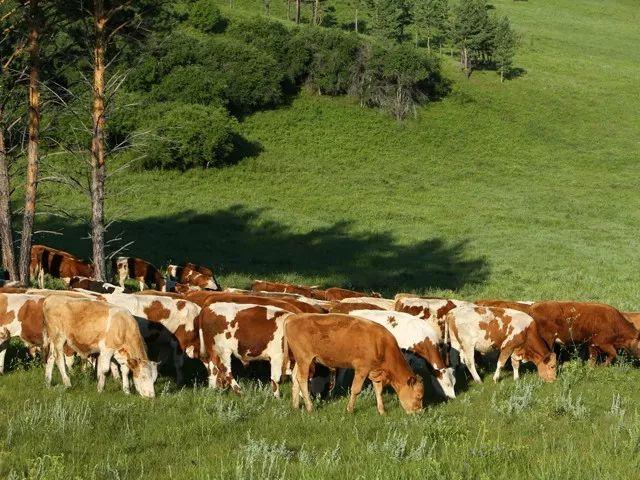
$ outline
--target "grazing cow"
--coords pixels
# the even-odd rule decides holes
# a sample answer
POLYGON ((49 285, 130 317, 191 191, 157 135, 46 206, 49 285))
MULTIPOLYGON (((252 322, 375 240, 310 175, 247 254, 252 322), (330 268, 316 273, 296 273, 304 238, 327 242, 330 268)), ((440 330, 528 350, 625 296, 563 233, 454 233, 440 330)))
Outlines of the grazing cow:
POLYGON ((57 366, 65 386, 70 387, 71 383, 67 375, 64 357, 64 345, 66 344, 83 358, 99 353, 97 364, 98 392, 104 389, 106 374, 110 369, 112 357, 119 363, 122 373, 122 388, 125 393, 129 393, 129 371, 131 371, 136 389, 143 397, 155 397, 154 384, 157 377, 157 364, 148 360, 143 340, 136 321, 126 309, 95 300, 54 295, 46 298, 43 305, 44 319, 44 329, 43 333, 44 345, 47 356, 45 374, 47 385, 51 385, 54 362, 57 366))
POLYGON ((395 304, 394 300, 384 298, 376 297, 368 297, 353 297, 347 298, 341 301, 341 303, 357 303, 370 305, 374 305, 382 309, 387 310, 394 310, 394 306, 395 304))
POLYGON ((640 330, 640 312, 621 312, 624 317, 630 322, 633 324, 636 329, 640 330))
POLYGON ((223 292, 230 293, 238 293, 256 296, 260 296, 283 299, 299 308, 306 313, 326 313, 335 306, 335 302, 324 301, 311 298, 296 294, 289 293, 257 291, 245 290, 232 288, 228 288, 223 292))
POLYGON ((189 285, 203 289, 212 290, 216 291, 221 289, 219 283, 217 282, 211 269, 188 262, 182 265, 168 265, 167 272, 170 280, 174 280, 180 284, 189 285))
POLYGON ((385 385, 390 384, 397 393, 402 406, 407 413, 421 410, 424 390, 422 381, 413 374, 394 337, 387 329, 373 322, 353 316, 340 314, 299 314, 289 316, 284 323, 285 352, 293 355, 296 363, 292 375, 292 406, 298 409, 301 391, 307 411, 312 411, 312 402, 309 394, 308 383, 316 362, 331 368, 351 368, 355 370, 347 411, 353 413, 356 397, 361 392, 364 381, 368 378, 373 382, 377 403, 378 413, 384 414, 382 392, 385 385))
POLYGON ((156 267, 147 261, 134 257, 119 257, 112 260, 112 271, 117 272, 119 285, 124 288, 124 283, 127 278, 131 278, 137 280, 139 285, 140 291, 144 290, 145 285, 151 286, 154 283, 156 290, 165 291, 166 287, 165 279, 156 267))
POLYGON ((217 302, 226 302, 242 304, 267 305, 277 307, 292 313, 303 313, 303 311, 294 304, 284 299, 269 297, 223 292, 200 291, 187 294, 183 297, 197 304, 201 307, 204 307, 210 303, 217 302))
POLYGON ((124 288, 119 286, 114 285, 109 283, 96 281, 85 277, 77 277, 77 276, 70 279, 69 286, 71 289, 76 288, 90 291, 98 293, 124 293, 124 288))
POLYGON ((69 253, 42 245, 33 245, 31 252, 30 273, 31 277, 37 277, 40 289, 44 288, 44 275, 48 274, 56 278, 61 278, 68 286, 71 278, 78 276, 92 278, 94 274, 94 270, 93 265, 78 258, 69 253))
POLYGON ((394 307, 396 311, 407 313, 417 316, 427 321, 437 328, 440 334, 439 344, 444 344, 448 343, 448 337, 445 318, 448 312, 459 306, 466 306, 473 305, 468 302, 458 300, 433 297, 434 298, 410 296, 405 294, 397 294, 394 307))
POLYGON ((159 351, 158 361, 165 362, 168 351, 172 355, 176 373, 176 380, 178 384, 183 384, 183 374, 184 356, 197 360, 200 356, 199 320, 200 307, 194 303, 183 299, 176 299, 164 296, 117 294, 105 294, 98 297, 117 306, 127 309, 138 321, 142 336, 150 347, 155 346, 159 351), (141 323, 140 318, 147 321, 141 323))
POLYGON ((640 356, 640 332, 618 310, 611 306, 603 304, 583 302, 559 301, 548 301, 533 304, 530 308, 530 314, 535 320, 540 334, 550 348, 557 342, 565 345, 574 344, 587 344, 591 364, 595 363, 600 352, 606 356, 605 363, 607 366, 617 355, 617 350, 624 349, 628 351, 636 357, 640 356))
POLYGON ((0 336, 7 337, 0 341, 0 374, 4 373, 4 367, 7 344, 6 341, 13 337, 19 337, 25 344, 29 348, 33 350, 37 347, 41 347, 43 343, 42 334, 44 296, 27 294, 0 294, 0 336))
POLYGON ((264 281, 260 280, 254 280, 251 285, 251 290, 254 291, 280 293, 291 293, 318 300, 328 300, 325 291, 316 288, 285 283, 264 281))
POLYGON ((414 353, 425 360, 431 369, 445 396, 455 399, 455 377, 451 368, 447 368, 438 348, 439 332, 430 324, 420 318, 406 313, 381 310, 352 310, 349 315, 372 321, 383 326, 393 334, 400 348, 414 353))
POLYGON ((234 355, 245 365, 254 360, 266 360, 270 362, 271 380, 272 388, 275 396, 280 397, 279 384, 282 376, 284 356, 283 347, 283 319, 291 313, 278 307, 224 302, 210 303, 201 309, 200 325, 205 353, 204 357, 209 371, 209 386, 214 387, 223 384, 230 385, 235 393, 240 393, 240 388, 231 373, 231 359, 234 355), (220 360, 222 368, 216 364, 216 357, 220 360), (221 374, 225 377, 223 382, 217 377, 221 374))
POLYGON ((354 310, 377 310, 384 311, 387 310, 376 305, 369 304, 363 303, 352 303, 340 302, 330 309, 329 313, 339 313, 348 314, 354 310))
POLYGON ((510 357, 512 362, 514 379, 519 379, 519 360, 532 361, 536 366, 540 377, 546 381, 553 381, 556 377, 556 357, 540 336, 536 322, 528 315, 517 310, 469 305, 457 307, 446 314, 446 321, 451 337, 451 347, 457 350, 475 381, 481 383, 481 379, 476 371, 474 355, 475 351, 485 354, 494 351, 500 352, 493 380, 498 382, 501 369, 510 357))
MULTIPOLYGON (((347 298, 362 297, 368 296, 366 293, 350 290, 336 287, 332 287, 325 290, 325 294, 326 300, 333 301, 339 301, 343 300, 347 298)), ((379 298, 381 295, 373 292, 370 296, 379 298)))

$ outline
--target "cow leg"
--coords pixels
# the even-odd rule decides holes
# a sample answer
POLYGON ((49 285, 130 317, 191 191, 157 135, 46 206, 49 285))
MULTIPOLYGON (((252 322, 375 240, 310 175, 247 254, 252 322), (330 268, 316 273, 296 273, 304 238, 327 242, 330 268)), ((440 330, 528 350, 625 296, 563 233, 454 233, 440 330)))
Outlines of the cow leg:
POLYGON ((363 385, 368 375, 368 372, 364 373, 360 370, 356 369, 355 372, 354 377, 351 388, 350 396, 347 407, 347 413, 353 413, 355 402, 357 397, 360 393, 363 385))
POLYGON ((46 361, 45 371, 45 375, 46 385, 51 388, 53 370, 55 362, 55 352, 52 344, 48 349, 48 353, 46 361))
POLYGON ((239 385, 236 381, 232 374, 231 365, 232 367, 231 358, 231 350, 226 349, 228 350, 224 350, 220 356, 220 359, 223 366, 228 373, 228 377, 230 380, 230 385, 234 393, 241 394, 241 390, 239 385))
POLYGON ((604 353, 606 357, 604 363, 604 365, 609 366, 613 360, 617 357, 617 352, 615 348, 610 344, 606 344, 608 345, 599 345, 599 349, 604 353))
POLYGON ((66 364, 64 352, 64 344, 59 344, 61 345, 56 345, 55 350, 55 361, 59 371, 61 375, 64 386, 68 388, 71 387, 71 383, 66 371, 66 364))
POLYGON ((106 375, 110 370, 111 359, 114 353, 110 351, 104 351, 99 354, 97 365, 97 373, 98 383, 97 388, 98 392, 102 392, 104 389, 106 379, 106 375))
POLYGON ((311 412, 313 408, 312 401, 310 396, 309 387, 309 365, 304 365, 297 363, 295 369, 294 367, 294 372, 297 373, 296 377, 300 391, 302 394, 307 412, 311 412))
POLYGON ((122 385, 122 389, 125 394, 130 394, 129 373, 129 369, 126 356, 119 352, 115 352, 113 356, 119 365, 120 366, 122 385))
POLYGON ((597 364, 597 361, 600 350, 595 344, 591 344, 588 346, 589 358, 589 365, 593 367, 597 364))
POLYGON ((513 352, 513 348, 507 346, 502 349, 500 353, 498 358, 496 370, 493 376, 494 381, 496 384, 499 380, 501 368, 505 365, 508 359, 512 356, 513 352))
POLYGON ((295 410, 299 410, 300 392, 300 388, 298 380, 298 367, 297 362, 291 374, 292 388, 292 406, 295 410))
POLYGON ((271 358, 270 365, 270 374, 272 389, 273 393, 276 398, 280 398, 280 385, 282 374, 282 361, 278 362, 271 358))
POLYGON ((513 371, 513 376, 514 380, 518 380, 519 378, 519 374, 520 358, 516 354, 512 354, 511 359, 511 363, 513 371))
POLYGON ((122 270, 118 270, 118 282, 121 288, 124 288, 125 284, 126 276, 127 278, 128 274, 127 272, 122 270))
POLYGON ((482 380, 477 372, 475 364, 475 356, 474 354, 475 350, 472 346, 463 348, 464 353, 465 363, 473 379, 477 383, 482 383, 482 380))
POLYGON ((113 378, 118 381, 121 381, 119 368, 118 367, 118 363, 112 360, 110 363, 110 372, 113 378))
POLYGON ((44 289, 44 269, 40 268, 38 272, 38 284, 40 289, 44 289))
POLYGON ((178 386, 183 385, 184 381, 184 376, 183 374, 185 358, 184 354, 176 349, 174 352, 174 365, 176 376, 176 382, 178 386))
POLYGON ((141 277, 136 280, 138 280, 139 290, 142 291, 145 289, 144 277, 141 277))
POLYGON ((382 382, 372 380, 376 397, 377 409, 379 414, 383 415, 386 413, 383 402, 382 394, 384 386, 382 382))
POLYGON ((8 345, 8 341, 4 341, 0 343, 0 374, 3 374, 4 372, 5 358, 8 345))

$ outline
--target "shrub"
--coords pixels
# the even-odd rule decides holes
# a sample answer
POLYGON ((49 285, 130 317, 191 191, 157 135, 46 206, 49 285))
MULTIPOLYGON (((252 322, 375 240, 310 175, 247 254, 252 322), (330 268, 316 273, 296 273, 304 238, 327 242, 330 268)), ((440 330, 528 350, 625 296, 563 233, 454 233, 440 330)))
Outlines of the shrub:
POLYGON ((220 72, 209 70, 200 65, 178 66, 164 77, 159 84, 154 86, 152 90, 152 95, 155 100, 160 101, 176 101, 184 103, 195 103, 204 105, 215 104, 220 105, 224 103, 223 98, 227 85, 220 72))
POLYGON ((195 104, 185 104, 167 103, 156 105, 151 114, 154 118, 150 121, 151 134, 146 151, 146 157, 141 161, 144 168, 178 169, 183 170, 195 167, 223 166, 233 149, 233 143, 236 127, 236 121, 229 116, 226 110, 220 106, 207 106, 195 104))
POLYGON ((220 32, 224 30, 226 23, 218 7, 214 4, 212 0, 197 0, 192 4, 188 14, 188 21, 192 26, 201 31, 207 33, 220 32))
POLYGON ((306 73, 311 54, 300 37, 279 22, 271 21, 258 17, 249 19, 240 19, 233 22, 227 30, 229 34, 262 51, 267 53, 276 60, 279 69, 284 75, 289 85, 293 85, 306 73))
POLYGON ((251 46, 238 41, 215 38, 209 44, 209 60, 208 71, 219 72, 225 85, 224 96, 232 110, 246 112, 278 104, 282 99, 282 92, 281 83, 283 79, 283 75, 273 57, 251 46))
POLYGON ((361 43, 357 35, 332 29, 316 28, 307 28, 299 32, 302 42, 311 53, 312 57, 309 68, 308 81, 312 88, 323 94, 337 95, 346 93, 349 88, 352 71, 352 65, 356 62, 361 43))
POLYGON ((439 64, 434 58, 425 55, 415 47, 408 45, 401 45, 385 46, 377 45, 362 51, 354 73, 351 92, 359 97, 364 105, 380 107, 388 111, 397 119, 402 119, 416 112, 416 106, 427 101, 431 95, 435 95, 441 81, 439 64))

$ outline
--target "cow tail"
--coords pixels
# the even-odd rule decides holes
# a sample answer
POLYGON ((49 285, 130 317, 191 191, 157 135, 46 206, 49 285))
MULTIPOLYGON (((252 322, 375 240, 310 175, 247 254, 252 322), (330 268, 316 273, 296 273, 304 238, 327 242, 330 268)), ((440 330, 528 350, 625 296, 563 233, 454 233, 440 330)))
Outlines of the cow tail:
POLYGON ((284 378, 287 374, 291 372, 289 365, 290 359, 291 357, 289 348, 286 334, 286 330, 287 316, 283 321, 283 352, 282 373, 281 378, 285 379, 284 378))

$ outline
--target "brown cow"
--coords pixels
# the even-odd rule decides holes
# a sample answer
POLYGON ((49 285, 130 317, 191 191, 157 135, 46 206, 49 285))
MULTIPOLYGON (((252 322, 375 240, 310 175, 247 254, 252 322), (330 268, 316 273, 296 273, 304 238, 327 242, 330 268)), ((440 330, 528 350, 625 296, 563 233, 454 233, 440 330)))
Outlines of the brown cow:
POLYGON ((144 290, 145 284, 149 286, 155 284, 156 290, 165 291, 166 287, 166 282, 163 276, 155 266, 148 262, 142 259, 134 257, 119 257, 113 259, 112 264, 113 272, 117 272, 119 285, 124 288, 125 278, 131 278, 137 280, 139 285, 140 291, 144 290))
POLYGON ((271 292, 255 291, 231 288, 224 289, 224 293, 235 293, 272 298, 276 298, 285 300, 293 305, 297 307, 305 313, 327 313, 329 309, 335 306, 335 302, 330 302, 311 298, 296 294, 276 292, 271 292))
POLYGON ((329 313, 337 313, 348 314, 352 311, 357 310, 387 310, 379 306, 371 304, 363 303, 354 303, 342 302, 337 304, 332 308, 330 309, 329 313))
POLYGON ((31 349, 42 346, 43 342, 42 336, 43 312, 42 308, 45 296, 26 294, 0 294, 0 332, 3 331, 6 337, 4 341, 0 341, 0 374, 4 372, 4 367, 7 344, 2 343, 12 337, 18 337, 31 349))
POLYGON ((291 313, 278 307, 222 302, 214 302, 203 307, 200 316, 200 325, 204 350, 203 358, 209 370, 209 386, 230 385, 236 394, 241 391, 231 372, 231 357, 234 356, 245 364, 255 360, 269 360, 271 368, 271 380, 274 396, 279 397, 279 384, 282 376, 284 356, 283 349, 283 319, 291 313), (216 363, 216 358, 220 360, 221 366, 216 363), (223 382, 217 377, 223 375, 223 382))
POLYGON ((347 315, 337 314, 320 315, 316 314, 300 314, 289 316, 285 321, 285 353, 291 352, 296 362, 292 376, 292 406, 297 409, 301 391, 308 411, 313 410, 308 388, 308 383, 315 361, 330 368, 352 368, 356 370, 347 407, 347 412, 353 412, 355 401, 367 377, 373 382, 379 414, 384 414, 382 391, 386 384, 390 384, 398 394, 402 406, 407 413, 421 410, 424 389, 422 381, 414 375, 403 355, 394 336, 382 326, 367 320, 347 315))
MULTIPOLYGON (((325 294, 326 300, 335 301, 339 301, 343 300, 347 298, 360 297, 365 297, 369 296, 368 294, 361 292, 345 289, 336 287, 332 287, 325 290, 325 294)), ((381 295, 377 293, 372 293, 370 296, 379 298, 381 295)))
POLYGON ((534 303, 530 308, 530 314, 535 320, 540 334, 551 349, 555 342, 566 344, 588 344, 590 362, 595 363, 600 352, 606 356, 605 363, 607 366, 617 355, 617 350, 624 349, 637 357, 640 356, 640 332, 618 310, 611 306, 603 304, 583 302, 559 301, 549 301, 534 303))
POLYGON ((529 315, 517 310, 469 305, 458 307, 448 312, 446 318, 451 340, 451 347, 460 352, 460 357, 477 383, 482 382, 475 368, 474 352, 485 354, 494 351, 500 352, 495 373, 493 378, 496 383, 499 379, 500 371, 510 357, 512 363, 514 379, 519 379, 519 364, 521 360, 533 362, 536 366, 540 377, 546 381, 553 381, 556 377, 556 356, 543 340, 539 334, 536 322, 529 315))
POLYGON ((44 288, 44 275, 48 274, 56 278, 61 278, 68 286, 71 278, 78 276, 92 278, 94 274, 94 270, 93 265, 78 258, 67 252, 42 245, 33 245, 31 252, 30 275, 38 278, 38 282, 40 289, 44 288))
POLYGON ((224 292, 200 291, 186 294, 184 298, 197 304, 203 307, 213 302, 226 302, 242 304, 267 305, 277 307, 292 313, 303 313, 303 311, 294 304, 284 299, 251 295, 239 294, 224 292))
POLYGON ((169 265, 167 271, 169 278, 181 284, 194 286, 199 288, 216 291, 221 289, 219 283, 217 282, 211 269, 188 262, 182 265, 169 265))
POLYGON ((126 309, 95 300, 53 295, 46 298, 44 302, 44 326, 43 335, 45 351, 48 351, 45 372, 47 385, 51 385, 54 362, 57 366, 66 387, 71 387, 64 360, 64 347, 65 343, 85 359, 94 354, 99 354, 97 365, 98 391, 104 390, 106 374, 110 369, 112 357, 119 363, 122 373, 122 388, 125 393, 129 393, 129 371, 132 372, 135 387, 142 396, 155 397, 154 384, 157 377, 157 364, 148 360, 143 340, 136 321, 126 309))
POLYGON ((251 285, 251 290, 253 291, 283 293, 292 293, 319 300, 328 300, 325 291, 311 287, 278 282, 273 282, 258 280, 254 280, 251 285))
POLYGON ((507 308, 521 311, 525 313, 529 314, 531 305, 535 302, 521 301, 495 300, 491 299, 480 299, 482 300, 477 300, 473 303, 479 306, 495 307, 502 308, 507 308))

